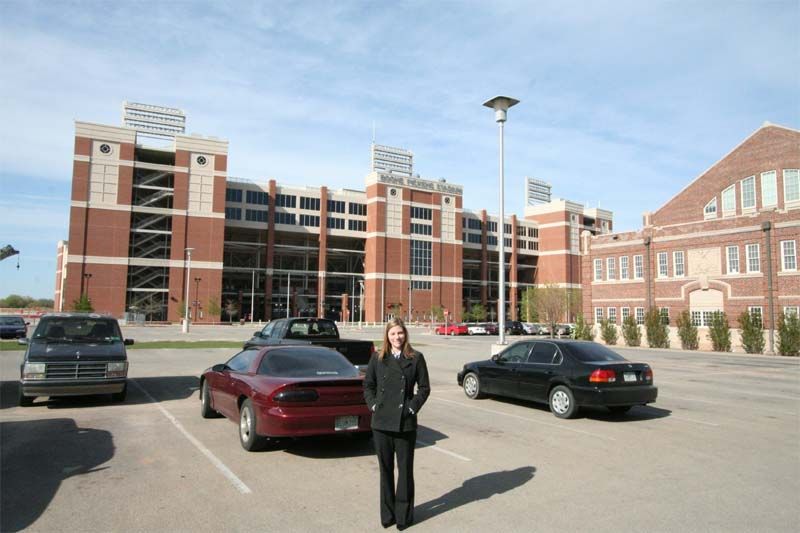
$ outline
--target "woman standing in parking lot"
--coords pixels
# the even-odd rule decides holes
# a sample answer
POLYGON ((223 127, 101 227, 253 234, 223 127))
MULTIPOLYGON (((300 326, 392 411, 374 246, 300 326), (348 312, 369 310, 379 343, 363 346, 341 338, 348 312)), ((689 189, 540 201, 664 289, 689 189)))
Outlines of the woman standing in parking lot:
POLYGON ((410 346, 407 330, 402 320, 395 318, 388 322, 385 329, 382 348, 370 361, 364 381, 364 396, 368 406, 373 412, 371 425, 380 469, 380 516, 383 527, 387 528, 396 523, 398 529, 402 530, 413 524, 414 496, 413 463, 417 429, 417 415, 430 394, 429 375, 423 355, 410 346), (394 470, 395 454, 397 458, 398 479, 395 491, 394 470))

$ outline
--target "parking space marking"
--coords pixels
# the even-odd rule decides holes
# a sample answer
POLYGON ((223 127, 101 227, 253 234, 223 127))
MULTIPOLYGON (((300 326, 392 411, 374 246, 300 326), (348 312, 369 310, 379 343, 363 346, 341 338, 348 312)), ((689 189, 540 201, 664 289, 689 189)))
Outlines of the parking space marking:
MULTIPOLYGON (((681 396, 675 398, 678 400, 703 403, 715 405, 720 405, 730 407, 729 403, 713 401, 703 399, 681 396)), ((748 405, 740 405, 736 405, 736 409, 741 409, 743 408, 763 412, 764 410, 763 406, 755 407, 751 407, 748 405)), ((786 411, 776 410, 770 407, 768 412, 783 414, 793 416, 795 416, 799 413, 786 411)))
POLYGON ((432 396, 429 398, 439 401, 448 403, 475 410, 486 412, 492 414, 500 415, 543 425, 563 430, 590 436, 593 437, 604 440, 615 441, 615 438, 577 429, 566 427, 537 420, 531 418, 475 406, 466 405, 464 403, 432 396))
POLYGON ((451 456, 466 462, 470 462, 472 460, 466 457, 444 449, 437 446, 436 445, 419 440, 416 440, 417 444, 451 456))
POLYGON ((251 489, 242 481, 220 460, 207 448, 197 439, 186 430, 180 422, 140 385, 133 379, 128 380, 135 385, 163 414, 197 449, 210 460, 213 465, 228 479, 241 494, 248 494, 252 493, 251 489))

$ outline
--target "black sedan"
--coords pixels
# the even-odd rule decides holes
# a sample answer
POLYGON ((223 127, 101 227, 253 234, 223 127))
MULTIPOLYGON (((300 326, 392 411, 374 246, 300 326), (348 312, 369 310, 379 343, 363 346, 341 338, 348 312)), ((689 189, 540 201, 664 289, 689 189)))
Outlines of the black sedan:
POLYGON ((649 404, 656 401, 658 390, 653 384, 653 373, 648 364, 630 362, 604 345, 584 341, 548 339, 516 342, 489 360, 469 363, 457 374, 457 381, 470 399, 477 399, 489 394, 547 403, 555 416, 561 418, 573 418, 581 406, 604 406, 615 413, 626 413, 632 406, 649 404))

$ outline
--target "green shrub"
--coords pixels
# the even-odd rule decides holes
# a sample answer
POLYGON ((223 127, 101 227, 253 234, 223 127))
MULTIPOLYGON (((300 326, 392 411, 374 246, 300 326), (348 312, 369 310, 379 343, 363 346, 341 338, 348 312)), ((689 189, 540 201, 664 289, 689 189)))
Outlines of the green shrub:
POLYGON ((93 312, 94 309, 86 293, 83 293, 78 299, 74 300, 72 306, 74 311, 81 312, 93 312))
POLYGON ((762 321, 760 315, 753 315, 748 311, 744 311, 738 318, 738 322, 740 330, 742 346, 746 353, 753 354, 760 354, 764 352, 765 342, 763 332, 762 321))
POLYGON ((623 320, 623 325, 622 329, 623 337, 627 346, 640 346, 642 338, 641 330, 635 319, 631 314, 623 320))
POLYGON ((792 313, 787 316, 781 313, 778 330, 778 341, 777 350, 780 355, 791 356, 800 356, 800 319, 797 314, 792 313))
POLYGON ((714 313, 713 312, 711 323, 708 332, 708 337, 712 342, 712 348, 714 351, 725 352, 731 352, 731 338, 730 329, 726 314, 723 312, 719 311, 714 313))
POLYGON ((649 347, 654 348, 669 348, 669 332, 668 325, 663 323, 658 308, 650 308, 645 315, 645 328, 649 347))
POLYGON ((679 316, 676 323, 678 330, 678 334, 681 341, 681 345, 684 350, 697 350, 699 346, 699 337, 697 328, 692 322, 690 313, 688 310, 684 310, 679 316))
POLYGON ((594 341, 594 332, 591 324, 586 323, 582 314, 579 313, 576 318, 576 325, 573 334, 573 338, 577 340, 583 340, 594 341))
POLYGON ((616 325, 607 319, 602 319, 600 323, 600 327, 601 337, 607 345, 617 345, 618 335, 616 325))

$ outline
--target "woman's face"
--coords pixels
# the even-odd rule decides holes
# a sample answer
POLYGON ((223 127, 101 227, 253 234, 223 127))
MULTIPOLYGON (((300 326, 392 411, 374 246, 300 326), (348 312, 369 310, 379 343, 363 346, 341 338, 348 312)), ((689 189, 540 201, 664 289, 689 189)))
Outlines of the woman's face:
POLYGON ((405 340, 405 336, 404 329, 400 326, 394 326, 389 330, 388 334, 388 338, 391 345, 393 349, 397 351, 401 349, 403 345, 405 340))

